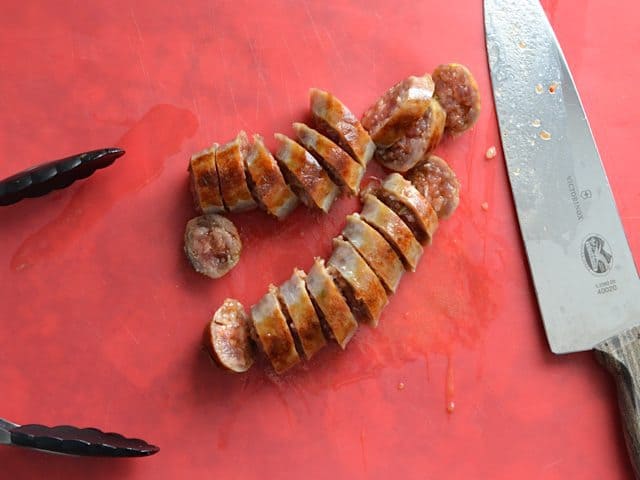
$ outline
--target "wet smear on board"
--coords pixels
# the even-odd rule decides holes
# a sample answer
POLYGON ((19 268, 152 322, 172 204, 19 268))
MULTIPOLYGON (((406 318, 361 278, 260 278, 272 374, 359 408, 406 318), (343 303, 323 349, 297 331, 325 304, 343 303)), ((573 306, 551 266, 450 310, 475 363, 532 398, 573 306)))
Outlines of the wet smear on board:
POLYGON ((91 177, 78 183, 72 196, 65 208, 57 217, 27 237, 14 254, 9 267, 16 272, 32 266, 67 249, 89 229, 93 227, 114 204, 124 199, 127 195, 140 189, 158 177, 164 168, 166 158, 180 151, 184 141, 194 135, 198 126, 198 122, 194 114, 188 110, 165 104, 161 104, 153 107, 127 132, 113 145, 126 150, 126 155, 116 161, 115 164, 91 177))

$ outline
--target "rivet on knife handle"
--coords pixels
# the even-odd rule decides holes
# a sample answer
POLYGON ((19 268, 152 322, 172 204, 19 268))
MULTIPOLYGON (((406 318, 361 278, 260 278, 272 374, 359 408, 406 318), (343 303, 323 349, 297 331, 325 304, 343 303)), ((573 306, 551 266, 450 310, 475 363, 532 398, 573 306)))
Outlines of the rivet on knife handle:
POLYGON ((81 179, 88 177, 98 169, 104 168, 110 165, 118 158, 124 154, 124 150, 117 148, 105 148, 82 153, 41 164, 13 175, 0 181, 0 206, 11 205, 25 198, 42 196, 56 189, 62 189, 81 179))
POLYGON ((606 340, 595 347, 596 356, 599 362, 612 374, 615 379, 618 391, 618 398, 627 448, 636 476, 640 479, 640 386, 637 382, 640 378, 640 327, 634 327, 606 340))

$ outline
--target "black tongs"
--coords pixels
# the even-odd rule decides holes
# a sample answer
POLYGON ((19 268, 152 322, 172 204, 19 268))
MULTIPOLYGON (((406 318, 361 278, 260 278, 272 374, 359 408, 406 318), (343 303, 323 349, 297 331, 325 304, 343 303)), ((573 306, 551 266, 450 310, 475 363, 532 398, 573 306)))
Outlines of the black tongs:
POLYGON ((56 189, 62 189, 81 179, 88 177, 97 170, 108 166, 125 153, 121 148, 103 148, 44 163, 18 173, 0 181, 0 206, 11 205, 25 198, 42 196, 56 189))
POLYGON ((130 439, 116 433, 106 433, 94 428, 79 428, 67 425, 63 426, 49 427, 37 424, 19 425, 12 423, 0 418, 0 445, 4 444, 24 447, 61 454, 80 456, 125 457, 139 457, 152 455, 158 452, 159 448, 140 439, 130 439))

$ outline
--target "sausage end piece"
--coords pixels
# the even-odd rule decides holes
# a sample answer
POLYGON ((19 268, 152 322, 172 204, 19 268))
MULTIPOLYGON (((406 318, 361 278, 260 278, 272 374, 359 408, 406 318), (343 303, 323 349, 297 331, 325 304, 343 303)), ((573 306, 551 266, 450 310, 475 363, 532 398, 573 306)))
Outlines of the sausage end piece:
POLYGON ((237 373, 246 372, 254 364, 255 352, 249 333, 249 321, 248 316, 242 304, 236 300, 227 298, 215 313, 211 320, 206 326, 203 333, 203 346, 217 365, 226 370, 237 373))

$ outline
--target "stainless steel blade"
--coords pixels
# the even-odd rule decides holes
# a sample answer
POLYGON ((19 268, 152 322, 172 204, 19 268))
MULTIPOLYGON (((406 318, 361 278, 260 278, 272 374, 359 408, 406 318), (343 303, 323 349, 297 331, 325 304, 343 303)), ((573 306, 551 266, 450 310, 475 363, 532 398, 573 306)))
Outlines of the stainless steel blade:
POLYGON ((640 323, 640 282, 600 157, 568 66, 545 14, 538 0, 484 0, 485 30, 491 77, 503 148, 521 230, 549 343, 553 352, 562 353, 589 349, 614 334, 640 323))
POLYGON ((0 445, 5 444, 11 444, 11 436, 10 429, 17 427, 17 425, 0 418, 0 445))

